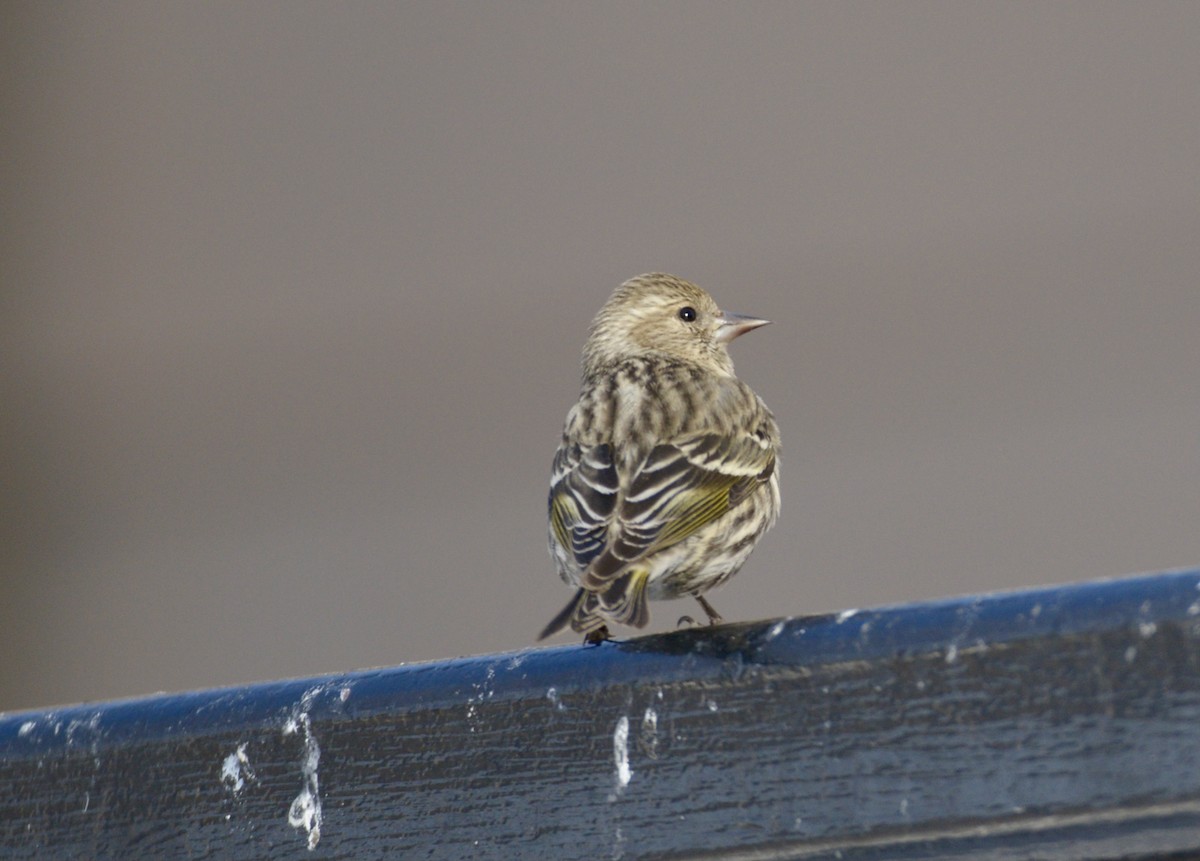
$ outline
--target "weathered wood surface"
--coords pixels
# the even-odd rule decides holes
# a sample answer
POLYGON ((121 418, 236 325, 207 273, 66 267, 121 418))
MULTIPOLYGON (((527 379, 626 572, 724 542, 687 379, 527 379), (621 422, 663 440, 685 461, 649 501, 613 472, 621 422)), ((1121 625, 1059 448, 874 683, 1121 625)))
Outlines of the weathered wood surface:
POLYGON ((0 858, 431 858, 974 858, 1141 858, 1200 851, 1200 570, 884 609, 683 631, 594 647, 561 647, 317 678, 0 716, 0 858))

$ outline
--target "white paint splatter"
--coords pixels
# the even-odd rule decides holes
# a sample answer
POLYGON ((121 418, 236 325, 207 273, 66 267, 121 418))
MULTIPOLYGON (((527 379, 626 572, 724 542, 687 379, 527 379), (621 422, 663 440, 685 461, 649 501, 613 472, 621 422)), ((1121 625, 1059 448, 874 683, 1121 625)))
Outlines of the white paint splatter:
POLYGON ((240 743, 235 751, 223 759, 221 774, 222 783, 229 785, 232 791, 236 796, 244 788, 246 779, 254 780, 255 776, 250 764, 246 753, 247 743, 240 743))
POLYGON ((312 729, 311 721, 307 710, 315 697, 323 689, 318 687, 306 692, 293 715, 285 722, 283 730, 285 736, 300 733, 303 739, 302 755, 300 764, 303 783, 302 789, 292 802, 288 812, 288 824, 298 830, 303 829, 307 835, 307 846, 310 851, 316 848, 320 840, 322 823, 322 809, 319 791, 318 767, 320 758, 320 749, 312 729))
POLYGON ((633 773, 630 767, 628 745, 629 721, 627 716, 623 715, 617 720, 613 736, 613 746, 615 769, 616 795, 610 796, 610 800, 614 800, 630 782, 633 773))
POLYGON ((23 738, 29 735, 36 727, 36 722, 31 720, 23 723, 18 730, 18 736, 23 738))
POLYGON ((843 611, 838 614, 836 618, 836 624, 841 624, 858 614, 860 610, 856 608, 852 608, 843 611))
POLYGON ((1124 660, 1128 663, 1132 664, 1135 660, 1137 655, 1137 647, 1131 645, 1124 651, 1124 660))
POLYGON ((710 712, 718 712, 718 705, 715 700, 710 698, 705 701, 705 705, 710 712))
POLYGON ((1153 636, 1157 631, 1157 626, 1155 622, 1147 622, 1145 623, 1140 623, 1138 627, 1139 633, 1143 639, 1153 636))
POLYGON ((658 756, 658 716, 656 710, 652 707, 647 707, 643 716, 639 739, 639 747, 648 758, 655 760, 658 756))
POLYGON ((556 687, 550 686, 546 692, 546 698, 553 706, 558 711, 565 711, 566 709, 565 705, 560 698, 556 687))
POLYGON ((947 648, 945 656, 945 661, 947 664, 951 664, 955 663, 958 657, 958 649, 957 645, 952 643, 947 648))
POLYGON ((786 620, 781 620, 774 624, 768 631, 766 636, 766 640, 769 641, 780 635, 786 627, 786 620))
MULTIPOLYGON (((76 736, 86 732, 94 734, 98 731, 99 724, 102 716, 100 712, 96 712, 87 719, 73 719, 69 721, 66 727, 66 736, 67 744, 71 745, 76 743, 76 736)), ((56 735, 62 725, 60 721, 55 730, 56 735)))
POLYGON ((1200 601, 1196 601, 1191 604, 1187 609, 1187 616, 1195 616, 1200 614, 1200 601))
POLYGON ((342 687, 339 692, 339 698, 340 702, 345 703, 349 698, 351 694, 351 687, 348 685, 342 687))
POLYGON ((484 681, 479 683, 472 683, 473 694, 468 697, 466 715, 469 731, 473 733, 481 726, 478 707, 486 701, 494 697, 494 684, 496 673, 496 667, 493 663, 487 669, 484 681))
POLYGON ((1036 603, 1031 607, 1029 615, 1031 619, 1037 619, 1040 615, 1043 609, 1041 603, 1036 603))

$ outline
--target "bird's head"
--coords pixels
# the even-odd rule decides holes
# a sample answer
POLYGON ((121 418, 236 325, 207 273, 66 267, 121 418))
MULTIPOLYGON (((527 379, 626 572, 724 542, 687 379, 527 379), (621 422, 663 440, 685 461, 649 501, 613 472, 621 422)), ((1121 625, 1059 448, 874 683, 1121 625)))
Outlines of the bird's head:
POLYGON ((715 372, 733 375, 733 365, 726 346, 739 335, 768 323, 765 319, 723 312, 707 292, 691 283, 667 274, 653 273, 635 277, 617 288, 593 321, 584 350, 584 373, 593 373, 606 366, 635 357, 660 357, 690 362, 715 372))

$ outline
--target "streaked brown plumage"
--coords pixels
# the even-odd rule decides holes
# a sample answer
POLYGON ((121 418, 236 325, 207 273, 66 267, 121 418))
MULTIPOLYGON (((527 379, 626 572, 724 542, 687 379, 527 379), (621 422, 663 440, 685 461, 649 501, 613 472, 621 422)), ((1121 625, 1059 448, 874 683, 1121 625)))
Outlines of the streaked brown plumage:
POLYGON ((701 595, 735 574, 760 538, 776 521, 780 502, 776 464, 780 437, 772 413, 751 389, 735 377, 726 345, 739 335, 768 321, 723 313, 705 290, 673 276, 655 273, 634 278, 619 287, 594 319, 583 353, 581 397, 569 413, 553 466, 549 502, 549 545, 560 576, 578 591, 540 635, 543 639, 569 626, 591 639, 605 639, 609 622, 644 627, 649 619, 647 600, 696 596, 712 623, 721 619, 701 595))

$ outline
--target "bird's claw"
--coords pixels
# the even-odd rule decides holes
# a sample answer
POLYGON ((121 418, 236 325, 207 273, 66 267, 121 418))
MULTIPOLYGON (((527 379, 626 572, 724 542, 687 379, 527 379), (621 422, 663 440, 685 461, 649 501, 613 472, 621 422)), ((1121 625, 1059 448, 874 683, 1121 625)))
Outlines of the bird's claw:
POLYGON ((600 627, 588 632, 584 638, 584 645, 597 645, 611 639, 611 634, 606 625, 601 625, 600 627))

